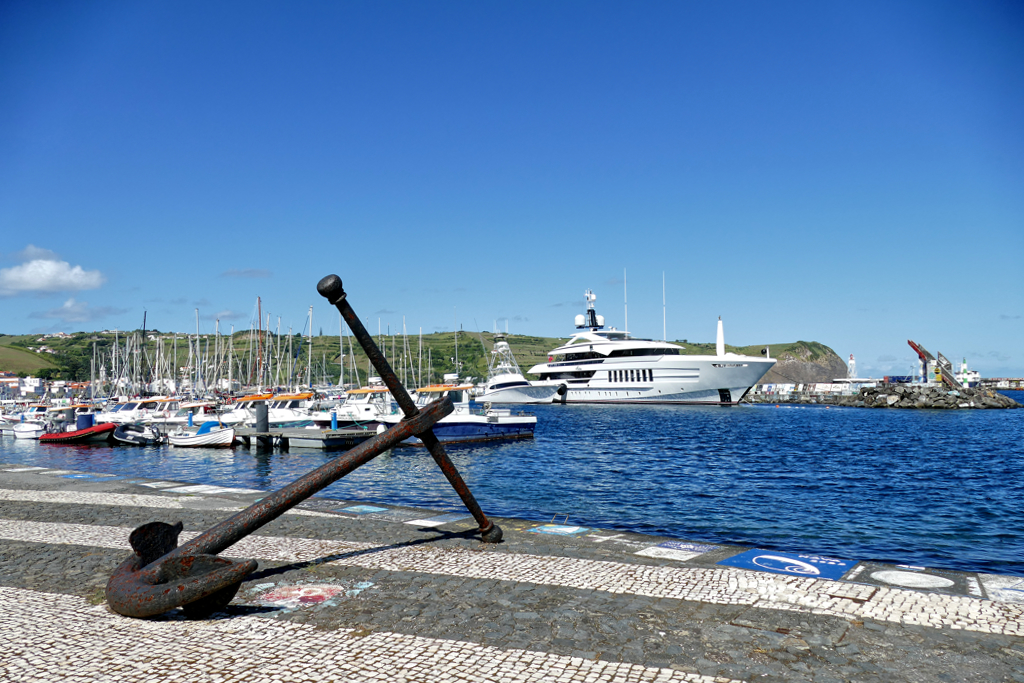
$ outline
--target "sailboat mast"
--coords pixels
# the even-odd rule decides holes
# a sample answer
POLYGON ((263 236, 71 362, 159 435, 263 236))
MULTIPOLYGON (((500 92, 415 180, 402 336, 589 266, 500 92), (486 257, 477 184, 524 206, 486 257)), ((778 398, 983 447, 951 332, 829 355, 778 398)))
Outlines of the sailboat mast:
POLYGON ((233 324, 230 328, 230 336, 228 354, 228 390, 229 392, 233 391, 233 324))
POLYGON ((196 364, 195 381, 193 385, 193 395, 198 398, 199 394, 197 393, 202 377, 200 350, 199 323, 198 308, 195 309, 196 331, 196 337, 195 350, 196 364))

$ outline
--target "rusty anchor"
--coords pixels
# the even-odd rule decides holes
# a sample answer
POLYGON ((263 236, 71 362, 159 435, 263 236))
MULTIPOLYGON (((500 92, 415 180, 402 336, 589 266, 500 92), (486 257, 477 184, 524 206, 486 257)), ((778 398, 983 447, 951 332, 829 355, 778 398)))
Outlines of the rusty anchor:
POLYGON ((411 436, 419 437, 478 524, 481 541, 491 543, 501 542, 502 530, 485 515, 432 430, 434 424, 455 409, 449 396, 435 401, 422 409, 418 408, 350 306, 339 277, 330 274, 318 283, 317 290, 340 312, 404 414, 404 419, 396 425, 325 464, 182 545, 176 545, 184 525, 153 522, 137 527, 128 538, 134 553, 114 570, 106 586, 106 599, 112 610, 124 616, 144 618, 158 615, 180 606, 188 618, 204 618, 227 605, 236 594, 242 582, 257 566, 256 560, 230 560, 218 554, 324 488, 411 436))

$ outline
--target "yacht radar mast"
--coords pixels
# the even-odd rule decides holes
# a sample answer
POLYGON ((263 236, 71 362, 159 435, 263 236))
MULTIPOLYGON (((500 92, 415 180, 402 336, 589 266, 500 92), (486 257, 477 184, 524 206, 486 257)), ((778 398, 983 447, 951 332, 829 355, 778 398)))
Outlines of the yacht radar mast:
POLYGON ((577 329, 588 328, 594 331, 604 328, 604 317, 595 313, 594 302, 597 296, 589 289, 585 291, 585 297, 587 304, 585 315, 577 315, 575 318, 575 325, 577 329))

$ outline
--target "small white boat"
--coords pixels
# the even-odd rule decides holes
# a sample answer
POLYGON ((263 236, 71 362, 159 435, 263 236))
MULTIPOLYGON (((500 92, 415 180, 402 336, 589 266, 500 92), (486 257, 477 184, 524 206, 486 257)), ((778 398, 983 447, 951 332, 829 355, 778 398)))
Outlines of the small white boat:
POLYGON ((229 447, 234 444, 235 436, 235 430, 231 427, 225 427, 214 421, 209 421, 202 424, 198 431, 194 433, 183 431, 168 434, 168 440, 171 445, 182 447, 229 447))
POLYGON ((523 375, 512 353, 509 345, 502 336, 496 335, 488 370, 488 377, 481 392, 476 396, 476 400, 483 402, 514 404, 542 404, 551 403, 558 394, 561 385, 557 383, 549 383, 537 384, 529 382, 523 375))
POLYGON ((43 423, 35 422, 22 422, 14 425, 14 434, 17 439, 33 439, 38 440, 40 436, 46 433, 46 427, 43 423))

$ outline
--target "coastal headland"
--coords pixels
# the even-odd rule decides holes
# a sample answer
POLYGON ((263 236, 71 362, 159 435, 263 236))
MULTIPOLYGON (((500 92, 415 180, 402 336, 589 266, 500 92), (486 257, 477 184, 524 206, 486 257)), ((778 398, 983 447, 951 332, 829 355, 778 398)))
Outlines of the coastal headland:
POLYGON ((259 565, 227 608, 206 620, 188 621, 175 611, 148 621, 114 615, 104 603, 104 588, 112 569, 129 554, 128 533, 138 525, 157 520, 184 523, 183 541, 265 495, 260 491, 113 476, 90 472, 0 464, 0 652, 0 678, 6 681, 81 680, 131 683, 155 680, 210 681, 686 681, 724 683, 731 681, 1024 681, 1024 579, 829 558, 796 551, 760 550, 549 523, 499 518, 506 540, 498 545, 480 544, 468 514, 319 498, 311 499, 228 550, 224 555, 258 559, 259 565))

